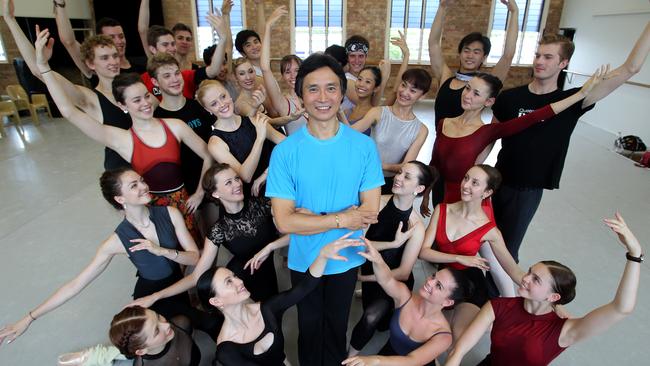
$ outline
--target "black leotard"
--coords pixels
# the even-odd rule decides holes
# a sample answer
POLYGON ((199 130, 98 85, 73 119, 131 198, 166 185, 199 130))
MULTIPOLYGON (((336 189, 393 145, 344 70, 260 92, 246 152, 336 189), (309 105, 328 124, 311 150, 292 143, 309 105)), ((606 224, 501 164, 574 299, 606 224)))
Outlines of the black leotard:
POLYGON ((200 364, 201 356, 200 350, 192 338, 192 328, 188 319, 180 315, 169 321, 172 328, 175 334, 173 339, 169 341, 161 352, 155 355, 147 355, 140 357, 136 357, 133 363, 134 366, 197 366, 200 364))
MULTIPOLYGON (((393 299, 389 296, 385 292, 377 282, 362 282, 362 303, 364 312, 360 320, 354 328, 351 337, 351 346, 358 350, 362 349, 372 337, 376 329, 386 330, 394 307, 393 299)), ((400 222, 402 223, 402 232, 408 231, 409 219, 412 211, 412 207, 405 211, 400 210, 395 206, 392 196, 378 215, 378 222, 370 226, 366 234, 366 238, 373 241, 391 241, 395 239, 395 233, 400 222)), ((398 248, 387 249, 380 252, 381 256, 392 270, 400 266, 404 249, 404 245, 398 248)), ((374 273, 371 262, 365 262, 361 267, 361 274, 370 275, 374 273)), ((406 283, 409 289, 413 288, 414 279, 412 272, 406 283)))
POLYGON ((451 89, 450 84, 455 77, 450 77, 442 84, 438 90, 435 100, 434 106, 436 131, 440 120, 460 116, 464 111, 461 104, 462 93, 464 88, 456 89, 451 89))
MULTIPOLYGON (((212 129, 212 136, 216 136, 220 138, 228 145, 230 153, 235 157, 239 163, 243 163, 250 153, 253 147, 257 134, 254 126, 248 117, 242 115, 240 127, 237 130, 228 132, 217 129, 212 129)), ((272 150, 275 144, 267 139, 264 142, 258 164, 252 177, 251 182, 258 178, 268 167, 272 150)), ((251 184, 248 183, 244 185, 244 193, 247 198, 251 193, 251 184)))
POLYGON ((252 341, 247 343, 237 343, 230 341, 226 341, 222 342, 217 345, 217 359, 223 366, 256 366, 263 365, 278 366, 282 365, 286 357, 284 351, 284 339, 282 331, 282 316, 287 309, 297 303, 317 286, 319 279, 314 277, 307 270, 307 276, 298 285, 287 291, 274 296, 267 301, 260 304, 260 309, 263 319, 265 327, 258 337, 252 341), (273 334, 274 340, 269 349, 260 354, 254 354, 254 345, 269 333, 273 334))
POLYGON ((243 280, 246 287, 250 292, 253 299, 257 301, 263 301, 278 293, 277 279, 272 255, 263 262, 259 269, 251 275, 249 270, 244 270, 245 263, 253 257, 262 248, 279 237, 273 221, 270 202, 267 198, 252 197, 244 200, 244 207, 239 213, 231 214, 224 211, 223 216, 213 225, 207 238, 216 246, 223 245, 234 255, 226 267, 243 280))
MULTIPOLYGON (((106 125, 117 127, 126 130, 130 129, 132 125, 132 121, 129 115, 124 113, 119 107, 114 104, 101 92, 95 89, 92 89, 98 97, 99 104, 102 115, 102 123, 106 125)), ((123 167, 130 167, 130 163, 125 160, 115 151, 105 146, 104 163, 104 170, 111 170, 123 167)))

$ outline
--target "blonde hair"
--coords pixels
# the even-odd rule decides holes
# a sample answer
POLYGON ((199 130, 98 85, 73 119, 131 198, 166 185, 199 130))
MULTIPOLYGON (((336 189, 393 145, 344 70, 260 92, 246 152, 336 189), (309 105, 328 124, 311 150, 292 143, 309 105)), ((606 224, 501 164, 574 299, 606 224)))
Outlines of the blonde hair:
POLYGON ((234 70, 238 67, 247 62, 251 62, 245 57, 240 57, 233 60, 233 70, 234 70))
POLYGON ((228 93, 229 93, 222 83, 216 80, 212 80, 208 79, 204 80, 200 83, 195 95, 195 100, 197 100, 202 107, 206 108, 206 107, 203 103, 203 98, 205 94, 209 88, 214 87, 220 86, 221 87, 228 93))

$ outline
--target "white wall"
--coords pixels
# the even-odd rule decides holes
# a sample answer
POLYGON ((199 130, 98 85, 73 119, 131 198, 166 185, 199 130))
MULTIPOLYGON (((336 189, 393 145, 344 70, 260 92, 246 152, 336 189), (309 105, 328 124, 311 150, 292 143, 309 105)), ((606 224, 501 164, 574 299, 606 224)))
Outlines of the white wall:
MULTIPOLYGON (((646 0, 565 0, 560 27, 576 28, 575 39, 576 49, 568 69, 584 73, 591 73, 601 64, 609 62, 614 69, 624 62, 637 39, 650 19, 650 2, 646 0)), ((583 116, 581 120, 614 134, 620 131, 625 135, 630 134, 638 135, 650 146, 650 89, 629 85, 623 85, 596 105, 595 109, 583 116)), ((650 60, 645 63, 641 71, 630 80, 650 84, 650 60)), ((579 86, 583 84, 587 77, 574 76, 572 86, 567 83, 567 87, 579 86)))
MULTIPOLYGON (((53 11, 53 5, 52 0, 14 0, 15 8, 15 16, 20 17, 54 18, 53 11)), ((66 8, 71 19, 91 19, 91 9, 89 0, 66 0, 66 8)), ((107 1, 105 0, 95 0, 98 1, 107 1)), ((1 8, 0 13, 2 13, 1 8)))

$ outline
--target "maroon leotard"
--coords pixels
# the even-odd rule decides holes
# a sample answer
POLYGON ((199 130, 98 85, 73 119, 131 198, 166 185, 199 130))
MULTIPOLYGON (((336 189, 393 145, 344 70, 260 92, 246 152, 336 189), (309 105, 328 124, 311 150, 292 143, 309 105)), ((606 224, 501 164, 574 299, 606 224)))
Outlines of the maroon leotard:
POLYGON ((474 165, 479 154, 490 144, 500 138, 513 135, 535 124, 555 115, 551 107, 547 105, 530 113, 514 119, 501 123, 485 124, 469 135, 461 137, 447 137, 442 131, 444 124, 444 119, 438 124, 431 163, 429 163, 438 169, 445 180, 445 194, 443 202, 448 203, 460 201, 460 184, 467 171, 474 165))
MULTIPOLYGON (((447 204, 441 203, 439 206, 439 215, 436 232, 435 242, 439 251, 444 253, 461 255, 466 256, 475 256, 478 252, 482 243, 480 239, 496 225, 493 219, 465 235, 453 241, 448 238, 446 230, 447 204)), ((454 263, 445 264, 449 267, 461 270, 468 268, 460 263, 454 263)))
POLYGON ((495 298, 490 300, 495 317, 491 334, 491 343, 490 360, 491 365, 508 366, 543 366, 548 364, 566 349, 558 344, 561 331, 566 319, 561 318, 554 312, 541 315, 534 315, 527 312, 524 307, 524 299, 520 297, 512 298, 495 298))
POLYGON ((180 144, 164 120, 160 119, 165 132, 165 141, 163 145, 159 147, 153 147, 148 145, 143 141, 131 127, 131 131, 133 142, 133 152, 131 160, 131 164, 134 170, 143 177, 145 181, 149 186, 152 192, 162 192, 178 190, 183 184, 182 172, 180 166, 180 144))

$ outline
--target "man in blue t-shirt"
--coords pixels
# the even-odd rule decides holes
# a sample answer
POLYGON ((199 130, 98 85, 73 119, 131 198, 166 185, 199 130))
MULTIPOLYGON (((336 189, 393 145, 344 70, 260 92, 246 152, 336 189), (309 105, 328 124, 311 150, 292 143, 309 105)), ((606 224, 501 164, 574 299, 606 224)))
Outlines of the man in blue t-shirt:
MULTIPOLYGON (((362 234, 362 229, 377 221, 381 186, 384 182, 380 158, 372 139, 339 122, 337 115, 346 87, 345 75, 339 64, 329 56, 315 53, 303 62, 298 73, 295 86, 297 95, 302 98, 308 118, 308 124, 290 136, 275 148, 272 154, 267 182, 266 195, 271 198, 276 225, 281 232, 291 234, 288 260, 293 287, 308 275, 307 269, 324 245, 336 240, 352 230, 355 238, 362 234)), ((339 365, 346 355, 346 333, 350 306, 357 277, 357 269, 365 260, 356 253, 364 247, 349 247, 339 253, 348 260, 328 262, 323 276, 317 288, 298 303, 299 336, 298 347, 300 365, 339 365)))

